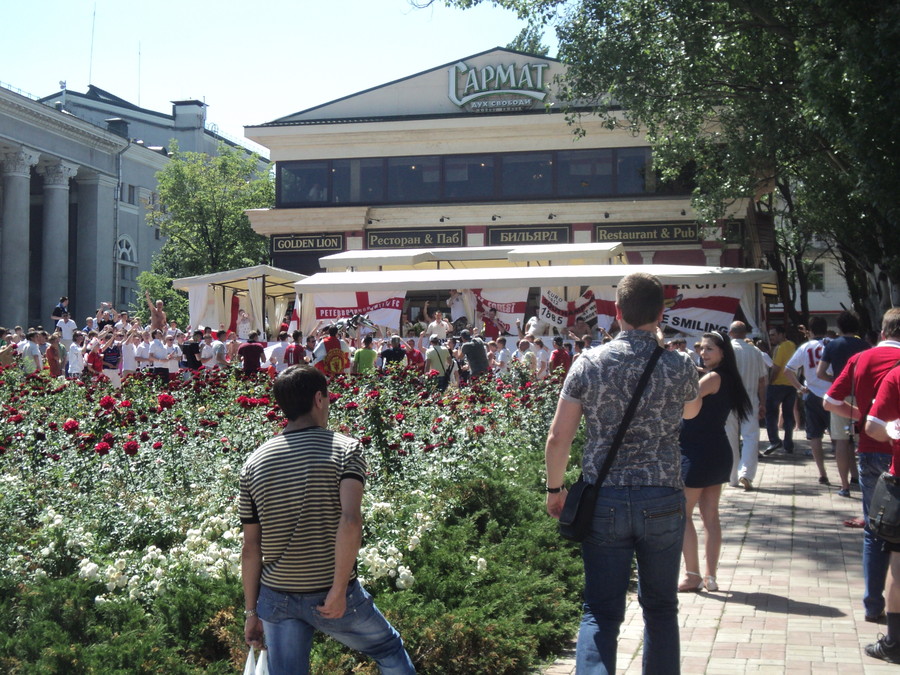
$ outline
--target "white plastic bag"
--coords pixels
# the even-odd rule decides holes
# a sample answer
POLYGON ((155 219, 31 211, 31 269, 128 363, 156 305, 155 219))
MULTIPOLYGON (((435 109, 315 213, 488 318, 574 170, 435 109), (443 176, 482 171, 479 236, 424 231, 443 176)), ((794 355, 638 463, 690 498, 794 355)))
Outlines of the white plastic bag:
POLYGON ((256 664, 255 675, 269 675, 269 670, 267 664, 267 650, 263 649, 260 653, 259 658, 256 664))
POLYGON ((243 675, 256 675, 257 666, 252 646, 249 650, 248 655, 243 672, 243 675))

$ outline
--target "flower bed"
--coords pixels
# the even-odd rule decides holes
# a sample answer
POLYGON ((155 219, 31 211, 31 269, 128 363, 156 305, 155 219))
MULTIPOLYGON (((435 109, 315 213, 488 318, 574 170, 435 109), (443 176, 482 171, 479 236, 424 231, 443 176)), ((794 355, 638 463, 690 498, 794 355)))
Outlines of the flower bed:
MULTIPOLYGON (((269 379, 247 380, 215 370, 159 394, 157 380, 134 377, 117 394, 105 386, 56 381, 0 369, 0 589, 0 668, 5 672, 111 672, 232 672, 243 656, 240 575, 241 532, 235 504, 239 471, 248 453, 279 430, 284 422, 269 393, 269 379)), ((580 565, 575 549, 560 544, 552 521, 543 514, 543 444, 560 382, 527 383, 519 372, 441 395, 424 379, 400 372, 338 379, 331 384, 331 426, 362 440, 371 469, 364 500, 365 531, 358 572, 403 636, 420 671, 429 673, 522 672, 558 651, 571 636, 577 623, 580 565)), ((313 654, 317 672, 374 672, 372 664, 328 641, 318 641, 313 654)))

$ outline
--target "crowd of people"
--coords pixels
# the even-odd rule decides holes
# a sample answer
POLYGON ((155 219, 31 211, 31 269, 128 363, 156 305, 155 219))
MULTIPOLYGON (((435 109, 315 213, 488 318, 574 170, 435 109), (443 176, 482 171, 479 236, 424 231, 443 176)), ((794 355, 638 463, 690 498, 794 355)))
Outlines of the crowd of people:
MULTIPOLYGON (((290 396, 307 396, 304 386, 327 392, 328 376, 404 368, 436 378, 439 388, 465 386, 468 381, 518 368, 531 380, 557 371, 566 376, 547 444, 547 512, 558 518, 567 494, 563 479, 571 444, 583 418, 588 432, 581 465, 585 477, 595 480, 642 368, 635 367, 658 348, 663 350, 605 481, 598 488, 596 530, 582 546, 586 577, 584 613, 577 649, 578 670, 604 667, 612 673, 633 555, 638 557, 639 593, 645 616, 644 672, 666 673, 678 671, 677 592, 718 591, 717 571, 723 535, 718 510, 724 484, 753 491, 759 462, 777 452, 794 453, 794 429, 802 425, 821 486, 830 486, 824 444, 826 432, 833 447, 842 498, 861 490, 862 518, 847 520, 846 525, 864 527, 862 600, 866 621, 886 624, 888 633, 865 649, 869 656, 900 664, 900 546, 879 539, 867 526, 868 512, 876 482, 883 471, 899 476, 900 425, 900 308, 886 311, 879 340, 863 339, 855 315, 843 311, 833 332, 821 316, 790 331, 778 325, 770 328, 765 339, 751 339, 747 324, 735 320, 728 333, 706 332, 690 351, 683 335, 667 339, 659 327, 663 309, 662 287, 655 277, 640 273, 627 276, 617 288, 615 337, 580 320, 562 335, 540 335, 533 320, 502 330, 492 310, 470 322, 453 294, 448 302, 454 321, 426 305, 416 324, 405 318, 396 332, 371 327, 342 332, 336 324, 309 336, 281 329, 274 344, 265 343, 251 330, 243 340, 234 332, 208 327, 184 332, 166 317, 164 303, 147 298, 148 325, 105 303, 78 328, 63 297, 51 315, 52 333, 40 328, 0 330, 0 365, 18 364, 29 374, 47 368, 51 377, 106 378, 117 387, 129 374, 148 369, 164 383, 202 369, 239 368, 249 376, 268 370, 278 384, 283 373, 318 371, 324 378, 292 376, 290 396), (698 508, 705 533, 705 554, 702 568, 693 513, 698 508), (760 450, 760 434, 764 428, 768 444, 760 450)), ((301 405, 300 422, 322 417, 318 397, 301 405)), ((256 607, 248 607, 248 641, 259 640, 256 607)), ((388 624, 395 657, 408 664, 399 638, 388 624)), ((342 604, 325 588, 325 605, 338 612, 342 604)), ((262 598, 258 577, 251 590, 262 598)))

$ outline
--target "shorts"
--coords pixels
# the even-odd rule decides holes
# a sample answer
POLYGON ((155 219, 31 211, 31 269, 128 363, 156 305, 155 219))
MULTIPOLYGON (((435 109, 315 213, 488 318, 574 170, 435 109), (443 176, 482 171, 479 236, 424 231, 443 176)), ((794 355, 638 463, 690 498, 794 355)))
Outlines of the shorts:
POLYGON ((810 440, 823 438, 825 429, 829 427, 829 413, 823 409, 823 399, 808 391, 805 398, 805 420, 806 438, 810 440))
MULTIPOLYGON (((831 414, 830 419, 830 437, 832 441, 848 440, 852 437, 851 428, 854 423, 851 419, 835 414, 831 414)), ((847 396, 844 400, 848 405, 852 405, 856 400, 851 396, 847 396)))

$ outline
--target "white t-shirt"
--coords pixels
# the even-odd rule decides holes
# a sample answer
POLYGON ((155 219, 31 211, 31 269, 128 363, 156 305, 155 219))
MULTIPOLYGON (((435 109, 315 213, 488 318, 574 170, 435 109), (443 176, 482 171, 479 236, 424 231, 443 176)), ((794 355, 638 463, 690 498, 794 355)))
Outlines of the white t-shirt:
POLYGON ((166 358, 167 354, 166 346, 160 339, 155 339, 150 343, 149 356, 153 361, 152 366, 155 368, 167 368, 166 358))
POLYGON ((447 327, 443 320, 441 321, 434 321, 428 324, 426 331, 426 335, 435 336, 441 339, 446 339, 447 333, 447 327))
POLYGON ((136 360, 138 346, 129 341, 121 345, 122 355, 122 370, 125 372, 130 372, 138 370, 138 363, 136 360))
POLYGON ((278 342, 272 350, 270 358, 274 359, 275 368, 277 374, 283 371, 288 367, 284 360, 285 353, 288 343, 286 342, 278 342))
MULTIPOLYGON (((149 358, 150 344, 143 340, 135 349, 135 357, 145 359, 149 358)), ((136 362, 138 369, 144 369, 150 367, 150 364, 146 361, 136 362)))
POLYGON ((68 359, 68 373, 70 377, 78 376, 84 371, 83 347, 73 343, 69 348, 67 357, 68 359))
POLYGON ((759 404, 759 379, 768 375, 768 368, 763 357, 763 353, 757 348, 741 340, 732 339, 731 343, 735 354, 736 363, 746 392, 755 409, 759 404))
MULTIPOLYGON (((177 344, 165 345, 167 360, 164 365, 167 367, 170 373, 177 373, 180 368, 180 361, 182 354, 181 348, 177 344)), ((162 367, 163 364, 158 364, 157 367, 162 367)))
POLYGON ((785 367, 796 374, 802 368, 807 388, 815 395, 821 398, 825 396, 832 383, 819 378, 817 374, 817 367, 822 355, 825 344, 831 340, 827 337, 819 339, 813 338, 798 346, 796 350, 785 367))
POLYGON ((72 341, 74 332, 77 328, 77 324, 71 319, 65 320, 61 319, 57 321, 56 325, 61 331, 63 341, 72 341))
POLYGON ((462 294, 457 294, 448 298, 448 304, 451 314, 451 321, 455 323, 459 318, 468 319, 462 294))
POLYGON ((494 362, 499 372, 505 372, 508 368, 511 357, 510 351, 505 347, 497 350, 494 356, 494 362))

